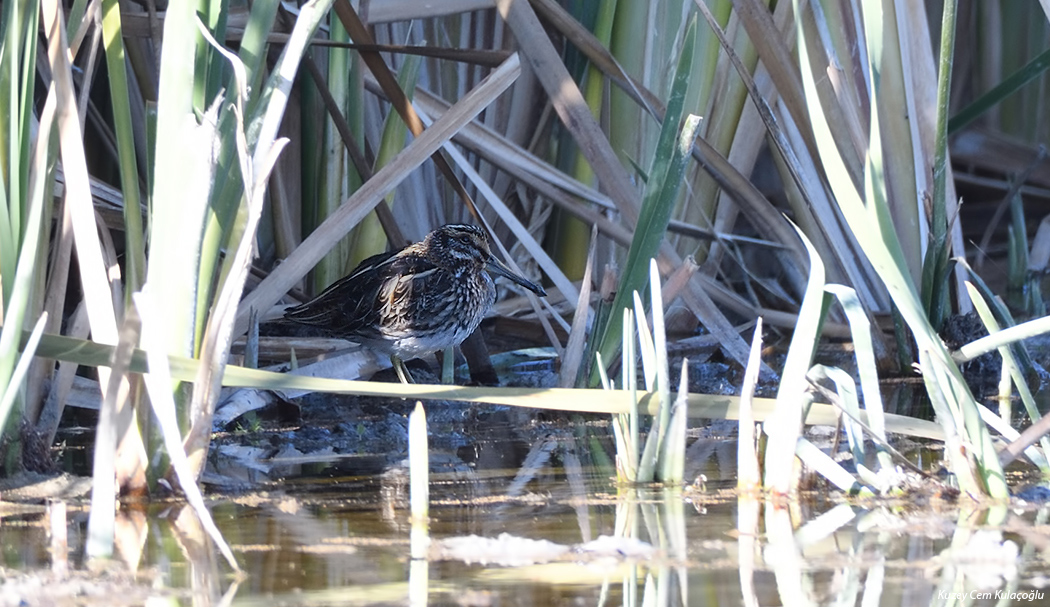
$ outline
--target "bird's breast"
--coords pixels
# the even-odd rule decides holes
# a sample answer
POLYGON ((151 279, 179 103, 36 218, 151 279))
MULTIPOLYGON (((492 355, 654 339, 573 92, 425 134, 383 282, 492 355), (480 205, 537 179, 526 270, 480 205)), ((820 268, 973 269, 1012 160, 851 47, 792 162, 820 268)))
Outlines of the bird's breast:
POLYGON ((406 358, 436 351, 462 343, 478 326, 495 300, 496 293, 492 278, 486 273, 458 275, 438 269, 391 278, 379 292, 382 310, 379 316, 383 321, 380 332, 398 354, 406 358))

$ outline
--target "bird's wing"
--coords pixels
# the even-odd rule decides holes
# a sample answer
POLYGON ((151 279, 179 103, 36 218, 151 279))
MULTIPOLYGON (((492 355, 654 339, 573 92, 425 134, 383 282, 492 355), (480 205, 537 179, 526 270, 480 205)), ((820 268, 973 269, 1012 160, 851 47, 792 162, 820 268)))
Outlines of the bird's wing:
POLYGON ((365 260, 348 275, 332 284, 313 300, 285 311, 285 318, 305 324, 322 327, 335 334, 348 335, 368 331, 377 325, 377 315, 386 302, 385 298, 392 289, 386 286, 390 281, 425 272, 434 268, 433 264, 418 254, 404 250, 397 253, 391 252, 373 256, 365 260))

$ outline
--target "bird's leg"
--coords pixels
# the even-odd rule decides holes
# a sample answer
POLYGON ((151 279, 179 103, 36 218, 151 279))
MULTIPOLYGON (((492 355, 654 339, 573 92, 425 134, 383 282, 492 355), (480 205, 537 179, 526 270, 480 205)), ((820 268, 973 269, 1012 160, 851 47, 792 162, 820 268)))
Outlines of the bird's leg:
POLYGON ((454 354, 454 346, 446 347, 442 354, 441 384, 451 385, 455 383, 454 380, 455 370, 454 365, 455 361, 454 354))
POLYGON ((416 383, 401 358, 397 354, 392 354, 390 357, 392 366, 401 382, 404 384, 412 384, 416 383))

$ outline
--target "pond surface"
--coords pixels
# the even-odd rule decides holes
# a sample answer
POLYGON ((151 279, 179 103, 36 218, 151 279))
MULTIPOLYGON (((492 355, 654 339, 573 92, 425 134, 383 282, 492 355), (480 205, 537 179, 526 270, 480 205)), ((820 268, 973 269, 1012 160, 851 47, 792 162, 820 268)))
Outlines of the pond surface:
POLYGON ((194 514, 179 501, 121 510, 114 563, 100 569, 83 564, 88 501, 66 501, 70 576, 52 572, 48 516, 36 505, 9 507, 0 523, 5 569, 0 605, 660 605, 963 605, 1050 604, 1048 509, 1023 505, 981 509, 931 498, 861 503, 815 497, 776 506, 734 496, 732 470, 720 462, 716 449, 699 465, 708 482, 680 489, 619 487, 605 474, 575 464, 572 437, 552 436, 531 446, 509 445, 513 452, 525 451, 523 468, 485 468, 436 451, 432 460, 429 559, 411 559, 406 471, 397 462, 377 474, 344 475, 348 461, 331 462, 317 474, 267 483, 262 491, 210 495, 211 512, 245 573, 235 576, 204 535, 194 514))
MULTIPOLYGON (((405 435, 407 403, 321 400, 289 415, 239 423, 216 436, 205 481, 211 513, 244 573, 234 573, 204 533, 196 516, 180 499, 121 507, 113 562, 85 563, 88 497, 62 497, 52 518, 41 500, 4 489, 0 496, 0 537, 4 559, 0 577, 0 605, 243 605, 455 605, 464 606, 551 605, 742 605, 1050 605, 1050 513, 1044 490, 1024 494, 1042 502, 978 506, 970 500, 920 492, 893 500, 847 500, 819 480, 797 501, 775 504, 736 496, 736 422, 711 422, 690 430, 685 478, 697 480, 682 488, 618 486, 606 454, 612 452, 607 417, 561 416, 487 405, 428 404, 431 467, 429 541, 412 540, 405 435)), ((941 458, 936 446, 900 441, 924 468, 941 458)), ((76 452, 71 436, 67 441, 66 460, 90 461, 90 452, 76 452)), ((814 430, 810 440, 828 439, 834 429, 814 430)))

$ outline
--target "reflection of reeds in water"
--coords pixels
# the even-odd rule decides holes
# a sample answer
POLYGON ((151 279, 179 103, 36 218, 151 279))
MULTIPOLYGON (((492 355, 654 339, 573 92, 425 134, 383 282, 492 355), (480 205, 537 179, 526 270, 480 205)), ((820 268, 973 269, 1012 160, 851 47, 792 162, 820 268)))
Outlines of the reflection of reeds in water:
MULTIPOLYGON (((625 542, 647 540, 655 550, 653 554, 656 558, 643 563, 629 562, 621 580, 623 605, 627 607, 650 605, 665 607, 673 605, 689 605, 688 546, 683 495, 681 489, 669 487, 658 490, 652 490, 620 486, 614 528, 614 537, 625 542), (640 536, 644 528, 645 538, 640 536)), ((602 584, 602 597, 607 594, 610 581, 602 584)))

